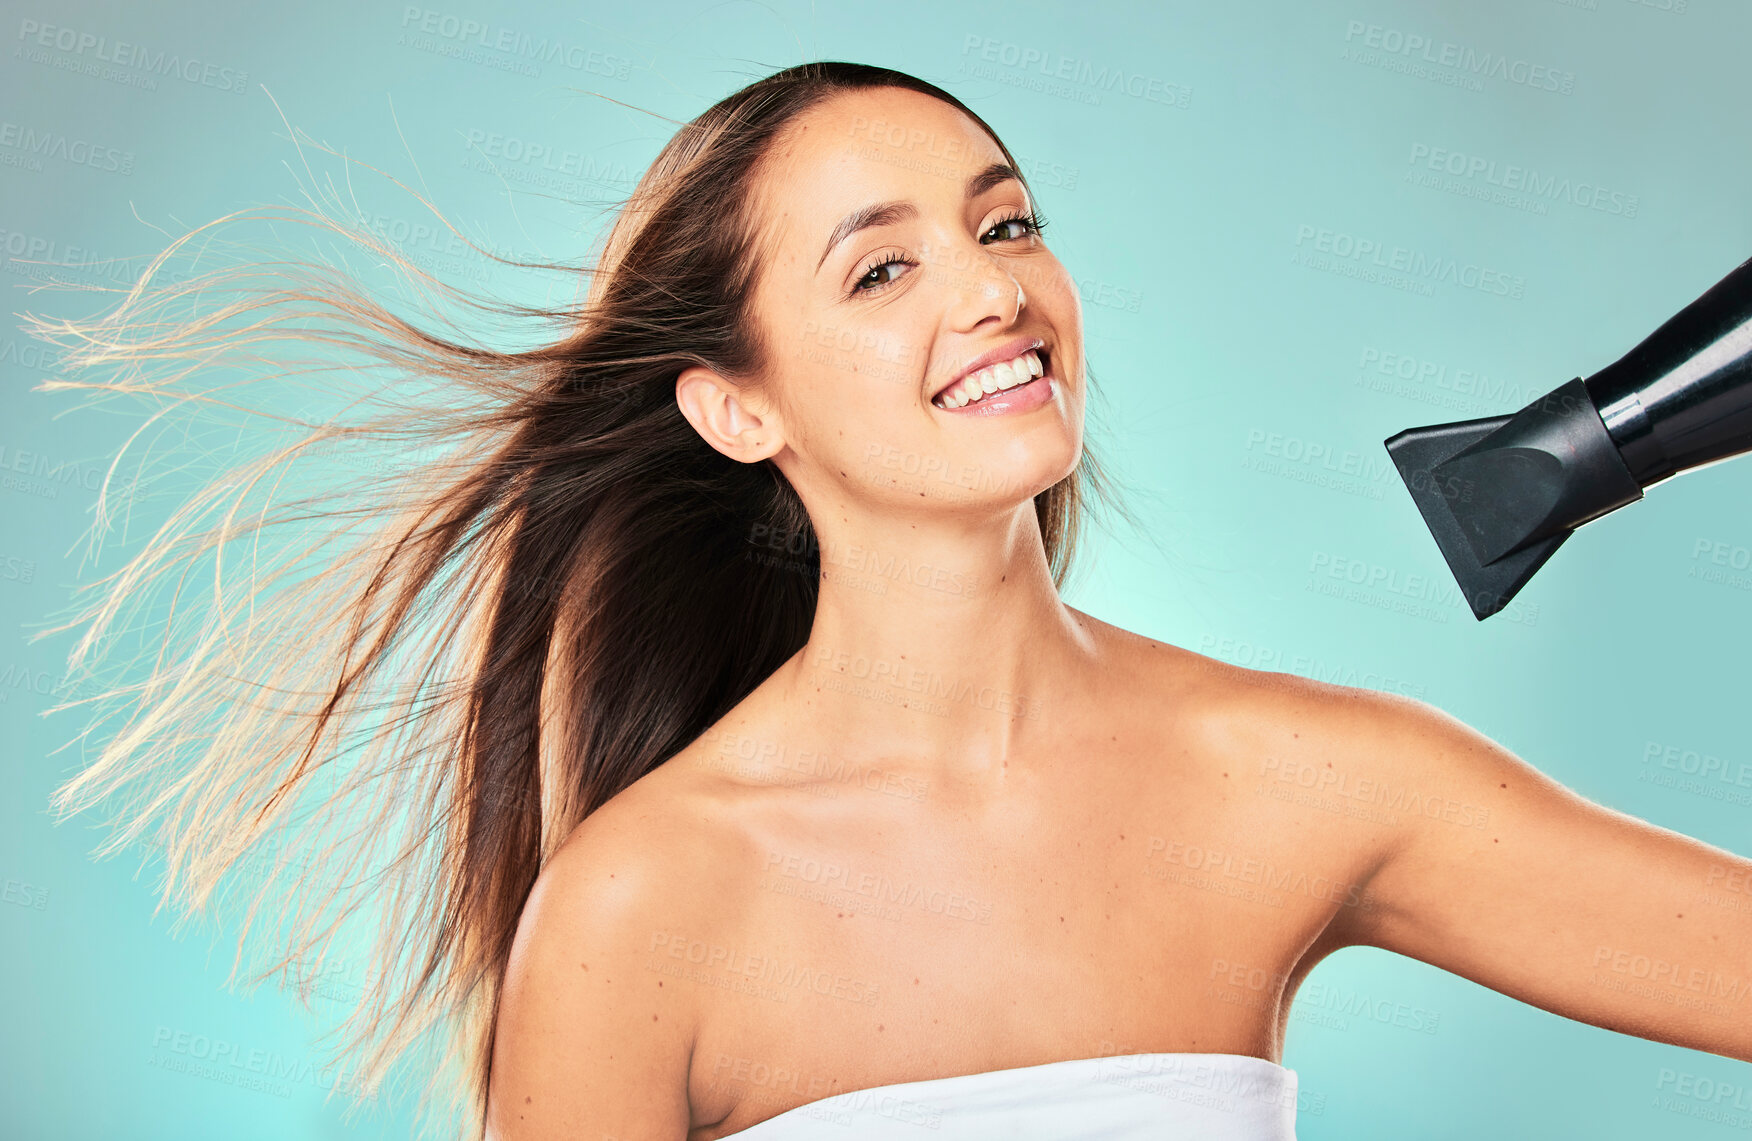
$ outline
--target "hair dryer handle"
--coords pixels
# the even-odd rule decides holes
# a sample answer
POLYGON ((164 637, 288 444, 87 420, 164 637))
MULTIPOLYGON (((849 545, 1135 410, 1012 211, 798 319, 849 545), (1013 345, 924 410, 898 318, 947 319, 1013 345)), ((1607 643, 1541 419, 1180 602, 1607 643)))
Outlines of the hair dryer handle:
POLYGON ((1616 362, 1585 380, 1586 388, 1632 476, 1642 488, 1689 469, 1752 450, 1752 259, 1748 259, 1616 362))

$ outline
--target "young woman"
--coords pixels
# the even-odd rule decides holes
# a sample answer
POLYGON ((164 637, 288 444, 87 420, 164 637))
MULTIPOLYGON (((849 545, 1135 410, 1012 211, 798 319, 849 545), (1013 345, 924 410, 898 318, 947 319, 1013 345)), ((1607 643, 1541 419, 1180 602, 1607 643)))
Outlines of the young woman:
MULTIPOLYGON (((66 807, 173 769, 144 747, 157 723, 220 708, 226 681, 255 677, 198 765, 131 820, 162 816, 167 853, 195 901, 260 837, 352 825, 304 875, 333 889, 335 850, 362 853, 385 909, 379 967, 355 1019, 371 1076, 428 1025, 455 1025, 452 1061, 470 1126, 499 1141, 848 1137, 1293 1137, 1297 1077, 1278 1063, 1296 987, 1333 950, 1365 944, 1411 956, 1547 1010, 1606 1028, 1752 1062, 1752 915, 1693 903, 1709 881, 1752 875, 1751 861, 1587 802, 1441 711, 1409 699, 1235 667, 1110 626, 1058 597, 1095 469, 1082 439, 1089 384, 1077 287, 1047 243, 1016 161, 979 117, 934 85, 880 67, 812 62, 750 84, 685 126, 657 158, 617 221, 566 337, 534 351, 497 354, 416 331, 354 296, 341 314, 400 338, 381 360, 454 378, 491 397, 422 427, 466 441, 441 462, 403 472, 407 511, 355 555, 320 608, 305 596, 253 622, 301 623, 302 651, 242 660, 231 641, 131 692, 149 718, 62 793, 66 807), (336 726, 360 720, 395 676, 414 678, 367 736, 418 722, 424 747, 334 769, 336 726), (401 663, 420 614, 436 612, 447 639, 401 663), (1398 811, 1334 812, 1342 798, 1398 811)), ((120 579, 118 593, 169 561, 167 550, 120 579)), ((307 954, 324 933, 305 927, 291 950, 307 954)))

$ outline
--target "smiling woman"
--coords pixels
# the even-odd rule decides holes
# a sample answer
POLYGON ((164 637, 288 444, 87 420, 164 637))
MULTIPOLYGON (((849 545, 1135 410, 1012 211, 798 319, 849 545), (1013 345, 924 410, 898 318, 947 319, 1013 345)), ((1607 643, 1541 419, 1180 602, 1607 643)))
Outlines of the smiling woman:
MULTIPOLYGON (((61 792, 63 809, 138 790, 123 837, 157 822, 180 899, 195 905, 264 836, 331 839, 291 897, 258 895, 296 918, 332 901, 378 909, 379 966, 354 1014, 356 1062, 372 1081, 428 1025, 455 1031, 441 1069, 470 1135, 497 1138, 707 1139, 854 1136, 1198 1137, 1277 1141, 1294 1137, 1298 1076, 1280 1061, 1297 986, 1334 949, 1365 944, 1395 950, 1594 1025, 1752 1061, 1752 919, 1676 906, 1709 877, 1746 876, 1752 862, 1584 802, 1481 736, 1422 703, 1227 665, 1105 624, 1060 599, 1088 490, 1104 488, 1083 434, 1089 392, 1080 298, 1010 153, 982 120, 941 88, 888 69, 824 61, 787 69, 732 94, 680 130, 646 173, 609 234, 582 308, 549 312, 566 335, 526 353, 491 352, 416 330, 350 292, 316 330, 479 395, 363 424, 323 424, 283 456, 334 438, 453 443, 442 459, 373 483, 377 528, 282 595, 253 597, 247 628, 160 659, 147 683, 111 691, 142 718, 61 792), (1392 789, 1401 813, 1346 808, 1344 789, 1392 789)), ((213 334, 199 321, 166 332, 129 302, 104 324, 40 328, 84 348, 86 366, 204 354, 213 334)), ((169 528, 86 614, 95 647, 139 587, 177 569, 185 543, 169 528)), ((200 535, 197 552, 255 536, 267 515, 200 535)), ((291 951, 305 962, 330 930, 303 925, 291 951)), ((269 303, 330 295, 287 289, 269 303)))

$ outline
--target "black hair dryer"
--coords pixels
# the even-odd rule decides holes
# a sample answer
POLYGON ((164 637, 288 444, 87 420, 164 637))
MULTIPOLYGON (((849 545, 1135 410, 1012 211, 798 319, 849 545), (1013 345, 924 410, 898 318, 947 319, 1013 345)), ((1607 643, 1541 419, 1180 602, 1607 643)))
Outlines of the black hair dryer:
POLYGON ((1577 527, 1643 497, 1643 489, 1673 475, 1752 450, 1752 259, 1748 259, 1620 359, 1585 380, 1576 377, 1512 414, 1403 430, 1384 443, 1478 621, 1502 609, 1577 527))

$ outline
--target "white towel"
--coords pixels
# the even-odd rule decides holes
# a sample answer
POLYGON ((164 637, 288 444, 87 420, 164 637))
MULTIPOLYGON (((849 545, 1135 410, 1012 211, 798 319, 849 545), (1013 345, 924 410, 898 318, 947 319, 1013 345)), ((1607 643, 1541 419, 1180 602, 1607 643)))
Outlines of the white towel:
POLYGON ((1276 1063, 1244 1054, 1154 1053, 1070 1060, 849 1091, 801 1105, 725 1137, 725 1141, 984 1141, 1007 1138, 1046 1141, 1164 1141, 1195 1138, 1205 1141, 1294 1141, 1298 1074, 1276 1063))

